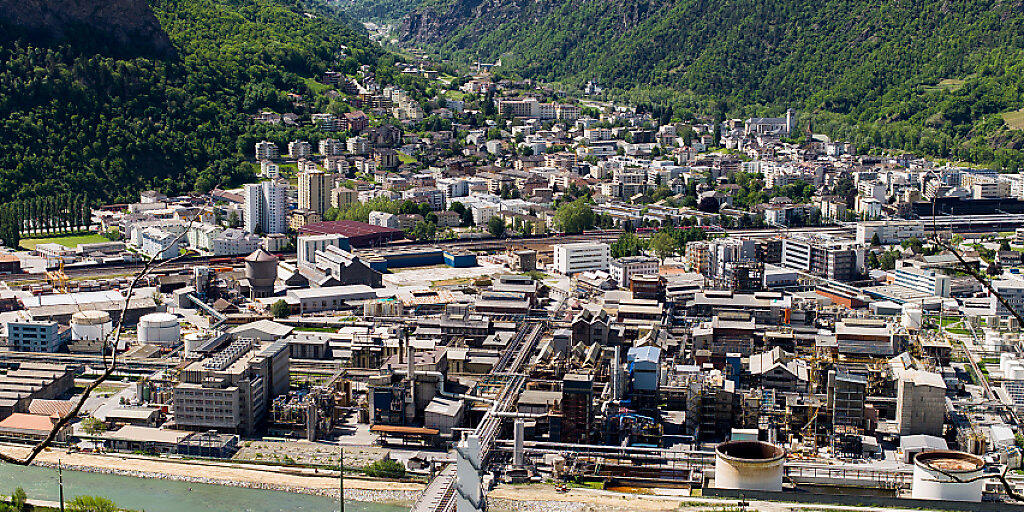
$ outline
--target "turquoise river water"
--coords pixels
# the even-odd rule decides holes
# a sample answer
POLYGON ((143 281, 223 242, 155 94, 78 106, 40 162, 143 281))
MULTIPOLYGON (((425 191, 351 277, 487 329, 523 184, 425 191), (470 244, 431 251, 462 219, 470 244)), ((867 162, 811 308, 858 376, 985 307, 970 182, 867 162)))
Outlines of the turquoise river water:
MULTIPOLYGON (((63 471, 65 500, 80 495, 103 496, 116 502, 120 507, 149 512, 286 512, 329 512, 338 510, 337 500, 324 497, 286 492, 166 480, 73 471, 63 471)), ((55 469, 0 464, 0 494, 9 495, 17 487, 23 487, 30 498, 54 501, 58 499, 58 477, 55 469)), ((406 509, 402 507, 360 502, 346 502, 346 512, 398 512, 406 509)))

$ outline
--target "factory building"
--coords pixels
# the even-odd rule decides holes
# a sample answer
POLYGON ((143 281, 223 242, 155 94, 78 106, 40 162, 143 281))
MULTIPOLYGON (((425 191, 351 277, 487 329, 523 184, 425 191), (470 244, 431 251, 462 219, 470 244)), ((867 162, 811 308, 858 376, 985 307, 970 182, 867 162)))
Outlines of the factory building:
POLYGON ((253 339, 241 338, 230 343, 227 347, 211 356, 191 363, 182 370, 180 383, 173 388, 173 402, 174 426, 188 430, 217 430, 250 435, 258 429, 266 415, 272 398, 287 391, 289 386, 289 355, 287 343, 282 341, 266 344, 259 344, 253 339))

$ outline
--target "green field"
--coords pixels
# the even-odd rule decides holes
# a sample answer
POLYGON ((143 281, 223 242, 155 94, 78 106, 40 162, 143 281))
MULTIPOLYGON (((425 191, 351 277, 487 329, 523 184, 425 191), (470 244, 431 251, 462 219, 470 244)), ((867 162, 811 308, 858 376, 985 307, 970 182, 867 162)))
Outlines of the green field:
POLYGON ((24 239, 20 241, 20 246, 25 249, 30 250, 34 250, 37 244, 46 243, 58 243, 71 249, 76 248, 78 244, 89 243, 97 243, 110 241, 100 234, 92 233, 90 234, 82 234, 76 235, 58 236, 47 238, 40 238, 24 239))
POLYGON ((1024 109, 1008 112, 1001 114, 1007 126, 1008 127, 1014 130, 1024 130, 1024 109))

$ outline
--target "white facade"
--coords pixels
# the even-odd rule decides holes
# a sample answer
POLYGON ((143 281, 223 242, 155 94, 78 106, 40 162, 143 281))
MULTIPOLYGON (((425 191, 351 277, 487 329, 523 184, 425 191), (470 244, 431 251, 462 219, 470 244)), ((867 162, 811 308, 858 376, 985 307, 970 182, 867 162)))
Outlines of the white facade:
POLYGON ((609 244, 599 243, 575 243, 573 244, 561 244, 553 246, 554 252, 553 267, 555 271, 566 275, 586 271, 609 271, 610 249, 609 244))
POLYGON ((616 280, 620 287, 628 288, 632 277, 638 275, 648 275, 657 274, 659 270, 659 260, 653 257, 639 256, 631 257, 612 259, 609 264, 611 276, 616 280))
POLYGON ((316 252, 324 250, 329 246, 337 247, 344 249, 348 247, 347 237, 342 235, 330 234, 320 235, 300 236, 297 240, 297 263, 303 266, 303 264, 312 266, 315 262, 314 257, 316 252))
POLYGON ((288 143, 288 153, 291 158, 306 158, 312 155, 312 147, 308 142, 296 140, 288 143))
POLYGON ((880 243, 886 245, 902 243, 902 242, 911 238, 917 238, 923 240, 925 236, 924 226, 921 222, 913 221, 907 221, 885 222, 876 221, 872 222, 862 222, 857 224, 857 232, 856 239, 859 244, 870 244, 877 233, 880 243))
POLYGON ((214 236, 211 240, 210 250, 214 256, 223 256, 246 255, 250 254, 260 247, 262 240, 259 236, 236 229, 227 229, 214 236))
POLYGON ((287 227, 286 218, 286 186, 278 184, 272 181, 266 181, 256 184, 249 184, 245 186, 244 195, 245 202, 244 213, 245 231, 251 233, 259 231, 269 234, 285 232, 287 227))
POLYGON ((274 143, 267 141, 262 141, 255 144, 255 156, 256 160, 268 160, 277 159, 279 152, 278 147, 274 143))
POLYGON ((140 232, 141 243, 140 250, 147 256, 153 259, 160 260, 176 257, 180 254, 180 248, 178 236, 174 234, 155 227, 149 227, 140 232))
POLYGON ((951 283, 951 277, 928 270, 922 270, 912 267, 903 267, 894 271, 895 280, 894 284, 917 291, 941 297, 947 297, 950 295, 951 283))
POLYGON ((368 223, 372 225, 397 229, 399 228, 399 221, 398 216, 387 212, 374 211, 369 214, 368 223))

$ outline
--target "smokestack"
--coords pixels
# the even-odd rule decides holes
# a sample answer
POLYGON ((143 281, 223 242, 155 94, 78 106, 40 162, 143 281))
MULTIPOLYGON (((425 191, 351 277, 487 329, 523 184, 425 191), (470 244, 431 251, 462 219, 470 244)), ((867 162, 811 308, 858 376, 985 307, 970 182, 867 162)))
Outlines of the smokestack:
POLYGON ((524 465, 524 432, 525 424, 523 419, 516 419, 514 425, 514 449, 513 466, 520 467, 524 465))

